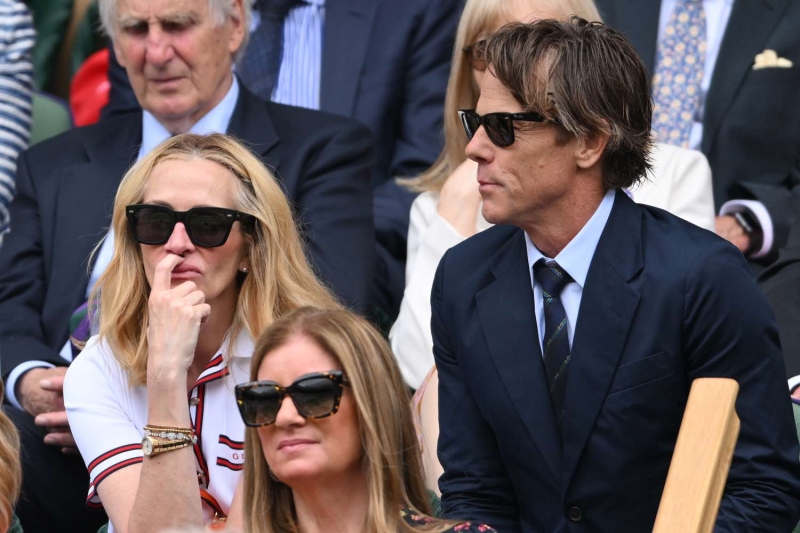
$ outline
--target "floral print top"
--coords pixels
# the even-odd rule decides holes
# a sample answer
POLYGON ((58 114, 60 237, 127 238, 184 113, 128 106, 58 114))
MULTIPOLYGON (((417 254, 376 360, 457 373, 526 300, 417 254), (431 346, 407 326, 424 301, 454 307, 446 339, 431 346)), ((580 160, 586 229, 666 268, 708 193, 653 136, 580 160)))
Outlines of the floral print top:
MULTIPOLYGON (((425 515, 419 514, 408 508, 401 509, 401 515, 406 522, 412 526, 419 526, 428 524, 439 520, 425 515)), ((497 533, 496 530, 486 525, 479 525, 468 522, 455 525, 453 528, 446 530, 447 532, 460 533, 497 533)))

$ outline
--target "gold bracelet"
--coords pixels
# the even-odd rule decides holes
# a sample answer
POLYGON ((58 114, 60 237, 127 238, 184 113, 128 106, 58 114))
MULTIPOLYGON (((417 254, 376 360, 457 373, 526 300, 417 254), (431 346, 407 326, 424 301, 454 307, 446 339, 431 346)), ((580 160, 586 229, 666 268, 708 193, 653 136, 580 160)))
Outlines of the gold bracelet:
POLYGON ((197 442, 197 437, 193 428, 185 428, 162 426, 146 425, 144 428, 145 435, 155 437, 160 437, 165 439, 189 441, 193 444, 197 442))

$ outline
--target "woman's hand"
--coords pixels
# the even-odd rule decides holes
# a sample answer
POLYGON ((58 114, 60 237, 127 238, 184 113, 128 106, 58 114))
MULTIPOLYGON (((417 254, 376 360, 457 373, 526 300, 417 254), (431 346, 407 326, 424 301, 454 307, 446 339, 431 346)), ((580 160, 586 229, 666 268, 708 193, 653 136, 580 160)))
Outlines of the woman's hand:
POLYGON ((187 372, 193 360, 201 323, 210 315, 210 306, 206 304, 204 293, 198 290, 195 283, 187 281, 171 289, 171 276, 173 269, 184 261, 182 257, 169 253, 155 268, 148 306, 149 317, 148 338, 148 377, 167 376, 179 377, 184 380, 187 372))
POLYGON ((477 212, 481 201, 477 180, 477 163, 467 158, 463 163, 456 168, 447 179, 440 193, 437 212, 461 234, 465 237, 469 237, 476 233, 477 212))

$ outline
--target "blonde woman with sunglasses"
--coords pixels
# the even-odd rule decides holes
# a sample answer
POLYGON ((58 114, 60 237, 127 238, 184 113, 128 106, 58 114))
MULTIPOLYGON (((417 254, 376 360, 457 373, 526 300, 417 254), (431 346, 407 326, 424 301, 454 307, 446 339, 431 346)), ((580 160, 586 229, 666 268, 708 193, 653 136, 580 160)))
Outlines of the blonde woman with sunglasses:
POLYGON ((90 299, 90 309, 97 317, 98 336, 92 337, 68 371, 64 389, 65 405, 75 439, 91 477, 88 505, 103 505, 110 519, 110 532, 160 531, 173 526, 197 526, 225 520, 230 513, 236 526, 234 498, 243 466, 244 425, 238 415, 232 388, 246 380, 254 338, 276 318, 305 304, 337 309, 338 303, 317 280, 306 260, 288 202, 274 177, 253 154, 229 136, 183 134, 167 140, 134 165, 125 176, 116 195, 112 223, 116 238, 113 257, 90 299))

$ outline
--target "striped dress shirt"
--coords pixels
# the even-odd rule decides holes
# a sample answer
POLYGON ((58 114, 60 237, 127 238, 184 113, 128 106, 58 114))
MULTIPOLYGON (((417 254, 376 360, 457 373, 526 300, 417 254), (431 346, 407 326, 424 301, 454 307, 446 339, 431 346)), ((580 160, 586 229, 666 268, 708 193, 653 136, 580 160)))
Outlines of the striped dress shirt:
POLYGON ((15 177, 18 154, 26 148, 30 137, 32 109, 33 71, 31 55, 35 40, 35 32, 30 12, 24 2, 13 0, 0 0, 0 245, 4 234, 9 228, 9 214, 8 207, 15 194, 15 177))
POLYGON ((325 9, 325 0, 300 0, 297 6, 291 9, 284 22, 283 52, 278 80, 271 98, 273 102, 319 110, 320 102, 321 62, 325 9))

